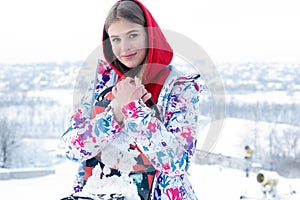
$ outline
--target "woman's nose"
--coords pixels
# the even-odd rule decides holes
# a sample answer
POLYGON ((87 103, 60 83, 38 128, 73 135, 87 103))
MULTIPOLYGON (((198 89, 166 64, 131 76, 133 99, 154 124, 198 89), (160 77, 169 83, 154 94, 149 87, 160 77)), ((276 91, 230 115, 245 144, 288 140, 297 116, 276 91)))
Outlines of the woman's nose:
POLYGON ((121 48, 122 52, 126 52, 130 50, 131 49, 131 45, 130 41, 129 41, 125 39, 122 41, 122 47, 121 48))

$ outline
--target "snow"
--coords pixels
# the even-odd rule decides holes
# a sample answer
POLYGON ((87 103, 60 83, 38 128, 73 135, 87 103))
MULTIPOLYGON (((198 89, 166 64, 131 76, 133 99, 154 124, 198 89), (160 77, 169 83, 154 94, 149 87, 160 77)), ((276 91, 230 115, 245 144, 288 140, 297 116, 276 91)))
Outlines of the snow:
MULTIPOLYGON (((260 186, 256 179, 257 173, 252 172, 248 178, 245 176, 245 172, 237 169, 226 168, 218 165, 199 165, 192 162, 189 172, 189 178, 199 199, 239 199, 241 195, 249 196, 257 198, 263 197, 260 186)), ((60 199, 67 196, 71 193, 74 178, 77 168, 77 164, 59 156, 57 163, 53 168, 56 173, 45 176, 33 178, 21 179, 0 180, 0 193, 2 197, 10 197, 10 199, 26 199, 35 200, 39 199, 48 200, 60 199)), ((243 136, 250 134, 255 122, 249 120, 226 118, 224 125, 223 130, 220 134, 218 140, 215 141, 215 146, 211 149, 213 153, 221 153, 222 155, 241 158, 243 155, 244 142, 249 140, 243 136)), ((286 199, 291 200, 300 199, 300 178, 296 179, 289 179, 279 176, 279 183, 277 186, 278 194, 289 194, 292 190, 296 190, 296 194, 292 197, 287 195, 286 199)), ((56 139, 48 139, 47 142, 39 143, 55 155, 61 155, 61 143, 56 139)), ((256 122, 258 131, 265 132, 269 129, 270 124, 263 122, 256 122)), ((209 124, 206 124, 206 128, 199 136, 198 141, 204 141, 208 138, 207 131, 209 124)), ((278 128, 284 129, 286 125, 278 124, 278 128)), ((202 147, 203 143, 199 143, 198 148, 202 147)), ((0 171, 8 171, 8 169, 0 171)))
MULTIPOLYGON (((241 94, 227 95, 226 99, 233 99, 238 102, 245 103, 256 103, 259 101, 258 100, 262 102, 268 102, 269 104, 273 103, 282 104, 291 104, 300 101, 300 96, 299 92, 295 92, 292 96, 287 92, 289 91, 261 91, 259 92, 255 92, 251 93, 241 94)), ((271 87, 273 83, 268 83, 268 86, 271 87)), ((274 88, 276 87, 276 83, 273 87, 274 88)))
MULTIPOLYGON (((199 134, 197 148, 217 154, 221 154, 227 156, 238 158, 243 158, 244 154, 244 148, 245 146, 253 143, 254 133, 254 128, 259 134, 260 132, 259 138, 261 143, 266 143, 268 135, 272 130, 272 123, 261 121, 256 122, 251 120, 232 118, 225 118, 223 126, 221 131, 218 136, 219 137, 212 138, 209 131, 209 127, 211 126, 211 123, 207 123, 201 130, 201 133, 199 134), (214 145, 206 145, 209 141, 214 145), (210 141, 215 138, 214 142, 210 141)), ((278 132, 283 134, 285 130, 292 130, 293 126, 286 124, 276 123, 276 129, 278 132)))
MULTIPOLYGON (((256 180, 256 174, 250 172, 250 176, 247 179, 244 172, 239 170, 225 168, 215 165, 199 165, 192 163, 190 170, 190 176, 189 178, 199 199, 220 199, 229 200, 239 199, 241 195, 247 195, 253 197, 261 197, 262 195, 259 184, 256 180)), ((48 200, 60 199, 69 195, 71 191, 74 175, 77 168, 76 164, 70 161, 67 161, 55 166, 56 173, 43 177, 19 180, 15 179, 4 181, 0 181, 1 197, 8 197, 12 200, 22 199, 39 200, 41 199, 48 200)), ((279 194, 285 194, 291 192, 291 190, 297 190, 295 195, 293 197, 289 196, 285 199, 295 200, 300 198, 300 179, 286 179, 282 177, 279 177, 279 183, 277 187, 279 194)))
MULTIPOLYGON (((199 199, 219 199, 230 200, 239 199, 241 195, 254 197, 261 198, 262 194, 261 189, 259 184, 256 180, 256 173, 250 173, 250 176, 247 178, 244 171, 234 169, 224 168, 215 165, 213 166, 206 165, 204 166, 196 165, 192 165, 190 171, 191 176, 190 179, 194 186, 196 192, 199 199)), ((300 188, 300 179, 286 179, 280 176, 278 187, 277 185, 278 195, 283 194, 290 193, 292 189, 300 188)), ((299 189, 297 196, 286 198, 291 200, 300 198, 299 189)))
POLYGON ((77 166, 71 163, 68 162, 57 165, 55 168, 55 174, 50 175, 36 178, 26 179, 15 179, 0 181, 1 195, 3 197, 10 197, 11 200, 18 199, 28 199, 32 200, 43 199, 50 199, 54 200, 55 199, 59 199, 64 196, 66 196, 70 193, 71 189, 71 185, 73 182, 74 175, 77 168, 77 166))
MULTIPOLYGON (((102 171, 99 164, 93 169, 93 175, 88 179, 86 184, 79 196, 89 196, 89 194, 101 194, 105 191, 106 194, 116 194, 123 195, 127 198, 125 199, 134 200, 140 200, 140 198, 138 195, 138 191, 136 186, 135 186, 133 178, 129 177, 128 175, 122 174, 120 177, 116 176, 106 177, 104 174, 103 179, 98 179, 101 175, 102 171), (117 185, 118 187, 115 186, 117 185)), ((110 171, 107 167, 107 174, 110 174, 110 171)))

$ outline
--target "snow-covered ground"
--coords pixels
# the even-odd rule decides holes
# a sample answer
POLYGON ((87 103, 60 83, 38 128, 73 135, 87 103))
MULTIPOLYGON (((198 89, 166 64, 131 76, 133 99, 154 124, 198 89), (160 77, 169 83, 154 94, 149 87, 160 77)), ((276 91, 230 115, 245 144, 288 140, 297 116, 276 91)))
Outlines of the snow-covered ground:
MULTIPOLYGON (((199 199, 210 200, 220 199, 229 200, 239 199, 241 195, 249 196, 258 198, 262 196, 260 185, 257 181, 255 173, 250 174, 249 178, 245 178, 245 172, 240 170, 227 168, 215 165, 200 165, 192 163, 190 170, 190 179, 199 199)), ((13 200, 26 199, 35 200, 39 199, 48 200, 58 200, 69 195, 71 191, 74 175, 77 168, 77 164, 67 160, 61 163, 61 157, 57 157, 57 165, 54 166, 55 174, 45 176, 36 178, 22 179, 0 180, 0 191, 1 197, 8 197, 13 200)), ((245 127, 252 127, 254 122, 251 123, 247 120, 229 118, 225 120, 224 127, 215 147, 212 152, 217 153, 221 153, 226 156, 242 158, 244 143, 243 135, 250 134, 251 130, 245 127)), ((277 188, 279 194, 284 194, 289 193, 294 189, 297 193, 292 197, 287 195, 286 200, 293 200, 300 199, 300 179, 287 179, 280 176, 277 188)), ((54 154, 55 155, 61 155, 61 141, 56 139, 52 139, 38 144, 54 154)), ((267 123, 260 122, 258 128, 262 130, 268 130, 267 123)), ((206 129, 203 129, 203 132, 198 139, 201 141, 207 136, 206 129)), ((37 157, 38 153, 34 154, 27 152, 37 157)), ((201 148, 202 143, 199 143, 199 148, 201 148)))
MULTIPOLYGON (((262 146, 267 146, 269 139, 268 140, 269 134, 274 128, 274 124, 262 121, 257 121, 257 122, 250 120, 234 118, 225 118, 222 129, 216 137, 215 135, 215 140, 212 144, 209 149, 205 149, 213 153, 220 154, 227 156, 243 159, 244 153, 244 147, 247 145, 251 145, 251 148, 255 148, 253 146, 254 141, 255 131, 261 134, 256 136, 262 146)), ((210 134, 209 129, 212 124, 208 123, 201 130, 198 139, 197 148, 204 149, 206 142, 211 140, 213 138, 210 134)), ((285 130, 292 130, 297 128, 290 125, 281 123, 276 123, 276 131, 279 133, 284 133, 285 130)))
MULTIPOLYGON (((211 166, 207 165, 202 166, 193 164, 190 169, 190 181, 192 182, 196 192, 199 199, 212 200, 220 200, 222 199, 227 200, 231 200, 240 199, 241 195, 257 198, 261 198, 263 197, 260 186, 256 179, 257 174, 251 172, 248 178, 247 178, 244 171, 234 169, 224 168, 215 165, 211 166)), ((297 193, 293 196, 287 196, 281 199, 292 200, 300 199, 300 179, 286 179, 280 176, 279 181, 277 187, 278 195, 290 193, 293 190, 297 190, 297 193)))
MULTIPOLYGON (((220 199, 229 200, 240 199, 240 195, 247 195, 253 197, 261 197, 262 195, 259 184, 256 180, 256 174, 250 174, 249 178, 246 178, 243 171, 225 168, 215 165, 213 166, 192 164, 190 170, 190 181, 192 182, 199 199, 210 200, 220 199)), ((76 170, 76 165, 69 161, 60 164, 55 167, 56 173, 51 175, 37 178, 18 180, 12 180, 0 181, 0 189, 1 199, 5 197, 12 200, 26 199, 31 200, 58 200, 63 197, 67 196, 70 192, 75 170, 76 170)), ((292 189, 297 191, 293 197, 289 196, 284 199, 289 200, 293 200, 300 199, 300 179, 287 179, 280 177, 277 188, 279 194, 283 194, 291 192, 292 189)))

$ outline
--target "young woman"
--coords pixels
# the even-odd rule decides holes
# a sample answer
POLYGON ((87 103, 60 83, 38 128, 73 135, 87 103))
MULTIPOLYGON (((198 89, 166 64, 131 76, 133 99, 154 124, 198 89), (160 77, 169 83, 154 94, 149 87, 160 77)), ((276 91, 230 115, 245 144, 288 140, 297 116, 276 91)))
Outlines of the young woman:
POLYGON ((197 199, 187 177, 187 172, 196 146, 199 118, 199 100, 202 88, 198 81, 199 75, 191 76, 183 76, 170 65, 173 55, 172 49, 165 38, 161 30, 149 11, 138 1, 125 0, 116 2, 109 12, 104 26, 103 37, 103 51, 105 59, 100 61, 97 70, 97 76, 92 82, 78 109, 71 118, 71 125, 63 135, 63 139, 67 145, 67 155, 69 159, 83 163, 75 182, 74 192, 80 192, 91 175, 93 167, 98 164, 101 166, 102 172, 100 179, 104 176, 115 176, 127 175, 131 177, 139 177, 136 186, 141 199, 197 199))

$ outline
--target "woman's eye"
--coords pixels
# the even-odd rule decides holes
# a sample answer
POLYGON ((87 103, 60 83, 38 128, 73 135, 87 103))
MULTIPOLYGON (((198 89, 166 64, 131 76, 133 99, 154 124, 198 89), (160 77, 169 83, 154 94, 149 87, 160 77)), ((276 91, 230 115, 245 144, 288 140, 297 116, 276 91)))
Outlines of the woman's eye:
POLYGON ((129 37, 130 38, 132 39, 138 36, 138 34, 130 34, 129 37))
POLYGON ((112 38, 111 41, 114 42, 119 42, 120 40, 120 38, 112 38))

